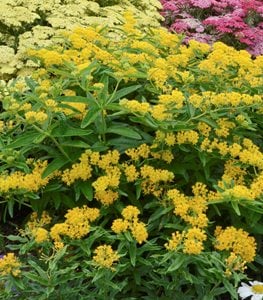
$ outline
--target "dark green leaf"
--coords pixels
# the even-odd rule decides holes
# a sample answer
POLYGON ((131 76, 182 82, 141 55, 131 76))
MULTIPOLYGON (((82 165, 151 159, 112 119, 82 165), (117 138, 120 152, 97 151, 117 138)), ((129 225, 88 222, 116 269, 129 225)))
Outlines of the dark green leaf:
POLYGON ((85 148, 90 148, 90 145, 82 141, 78 140, 74 140, 72 141, 68 141, 64 143, 61 143, 61 146, 66 147, 82 148, 87 149, 85 148))
POLYGON ((43 136, 42 135, 41 133, 30 132, 28 133, 22 134, 22 135, 18 137, 15 141, 6 146, 6 148, 16 148, 24 146, 30 144, 34 143, 35 139, 36 139, 43 136))
POLYGON ((137 242, 134 242, 130 244, 129 251, 130 258, 131 264, 134 268, 136 264, 136 262, 137 248, 136 243, 137 242))
POLYGON ((81 123, 81 128, 85 128, 86 127, 96 120, 96 119, 99 115, 101 111, 100 110, 99 108, 93 108, 89 109, 87 113, 83 119, 81 123))
POLYGON ((115 134, 127 137, 134 139, 141 139, 141 135, 138 133, 133 129, 129 127, 124 127, 123 124, 119 124, 121 125, 115 125, 108 128, 106 132, 109 133, 115 133, 115 134))
POLYGON ((127 87, 122 89, 118 91, 112 95, 111 96, 109 100, 110 100, 110 103, 122 98, 127 95, 133 92, 141 87, 141 85, 132 85, 134 86, 127 87))
POLYGON ((79 187, 80 185, 80 189, 84 196, 90 201, 94 200, 93 199, 93 190, 91 182, 87 181, 83 182, 80 182, 79 187))
POLYGON ((52 130, 51 135, 55 137, 75 136, 84 136, 88 135, 92 133, 92 130, 86 130, 78 128, 70 127, 64 123, 52 130))
POLYGON ((48 165, 42 174, 42 178, 45 178, 55 171, 60 169, 62 167, 69 162, 64 156, 62 157, 63 156, 56 158, 50 163, 48 165))

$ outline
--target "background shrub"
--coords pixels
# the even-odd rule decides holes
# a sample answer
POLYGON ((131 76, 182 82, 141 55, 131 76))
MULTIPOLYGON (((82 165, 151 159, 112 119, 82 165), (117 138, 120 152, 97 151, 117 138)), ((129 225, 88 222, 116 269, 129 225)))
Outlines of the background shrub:
POLYGON ((40 0, 19 1, 13 0, 3 0, 0 5, 0 79, 9 79, 17 73, 21 74, 24 72, 30 73, 31 69, 29 68, 35 65, 25 60, 25 49, 32 47, 46 47, 58 41, 56 37, 60 29, 70 29, 77 25, 86 26, 92 24, 97 24, 101 26, 111 26, 119 23, 122 19, 121 14, 128 9, 132 11, 137 16, 141 26, 157 26, 162 18, 158 11, 161 7, 159 1, 155 0, 151 1, 147 0, 140 1, 132 0, 119 1, 121 0, 107 1, 67 0, 68 1, 56 0, 48 0, 44 2, 40 0))
POLYGON ((81 27, 63 33, 61 46, 28 51, 30 58, 41 65, 30 77, 18 78, 1 86, 1 100, 3 107, 1 115, 1 174, 0 183, 2 220, 6 219, 19 209, 29 207, 34 213, 17 234, 8 237, 11 242, 6 248, 17 253, 18 257, 8 254, 1 260, 0 270, 6 299, 23 298, 39 299, 40 294, 47 298, 65 297, 64 292, 71 290, 72 296, 86 299, 117 298, 126 297, 152 299, 156 297, 171 298, 175 293, 185 299, 215 299, 226 293, 237 300, 236 286, 248 274, 260 280, 262 265, 262 173, 263 165, 262 142, 262 55, 253 60, 247 51, 238 51, 220 42, 211 46, 191 40, 188 46, 182 45, 182 37, 168 32, 162 28, 149 28, 145 31, 140 30, 132 14, 126 13, 124 24, 114 28, 120 32, 118 41, 112 37, 110 28, 81 27), (52 217, 47 216, 45 210, 52 212, 52 217))
POLYGON ((181 1, 175 0, 161 0, 163 7, 162 15, 165 17, 164 25, 168 27, 169 29, 178 33, 182 33, 186 35, 185 42, 189 41, 189 39, 194 39, 203 42, 212 43, 216 41, 221 41, 238 49, 246 49, 255 56, 263 54, 263 18, 263 8, 262 1, 230 0, 216 1, 218 0, 207 0, 203 1, 195 0, 185 0, 181 1))

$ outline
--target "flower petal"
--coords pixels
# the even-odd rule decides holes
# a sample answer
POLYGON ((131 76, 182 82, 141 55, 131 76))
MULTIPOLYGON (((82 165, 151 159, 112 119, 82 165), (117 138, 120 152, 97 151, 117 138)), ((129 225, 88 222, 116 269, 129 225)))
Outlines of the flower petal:
POLYGON ((239 287, 237 291, 241 298, 244 299, 252 295, 253 295, 253 293, 250 288, 249 286, 241 286, 243 287, 239 287))
POLYGON ((262 300, 263 298, 263 294, 254 294, 251 299, 252 300, 262 300))

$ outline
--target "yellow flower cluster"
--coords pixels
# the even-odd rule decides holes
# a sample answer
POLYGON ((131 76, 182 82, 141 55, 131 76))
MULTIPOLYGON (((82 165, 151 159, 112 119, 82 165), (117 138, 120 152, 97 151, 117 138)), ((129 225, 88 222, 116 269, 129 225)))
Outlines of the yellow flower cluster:
POLYGON ((235 255, 240 257, 245 263, 253 261, 255 257, 256 253, 256 243, 254 237, 249 236, 249 234, 242 229, 237 229, 233 226, 227 227, 223 230, 219 225, 216 229, 214 234, 216 238, 214 248, 220 251, 227 250, 230 254, 232 253, 235 255))
POLYGON ((22 233, 23 235, 28 233, 31 237, 31 234, 37 243, 41 243, 49 240, 49 235, 48 230, 42 227, 44 227, 50 224, 52 219, 46 211, 43 211, 40 217, 38 216, 36 212, 34 212, 30 215, 30 219, 29 220, 26 224, 26 228, 22 233))
POLYGON ((203 243, 207 238, 206 234, 205 234, 204 230, 201 229, 197 227, 193 227, 181 233, 177 231, 173 233, 172 234, 172 238, 165 245, 166 249, 170 251, 179 251, 181 247, 184 254, 185 253, 191 255, 196 255, 201 253, 201 252, 204 248, 203 243))
POLYGON ((171 182, 174 178, 174 174, 171 172, 167 170, 163 169, 156 169, 153 167, 149 165, 144 164, 140 169, 140 172, 142 180, 143 180, 141 184, 142 190, 145 195, 149 194, 153 194, 154 196, 159 197, 162 193, 165 187, 164 183, 166 183, 171 182))
POLYGON ((139 176, 139 172, 137 171, 135 166, 132 164, 128 165, 127 163, 123 163, 122 165, 124 173, 126 177, 127 182, 132 182, 136 181, 136 180, 139 176))
POLYGON ((263 171, 261 171, 258 175, 252 182, 250 186, 251 192, 252 190, 256 198, 261 198, 259 197, 263 195, 263 171))
POLYGON ((258 106, 262 105, 263 100, 262 96, 258 95, 256 95, 252 96, 248 94, 244 94, 237 92, 227 92, 217 93, 209 91, 206 91, 201 93, 201 95, 197 94, 192 94, 189 98, 189 102, 195 107, 199 108, 203 110, 214 107, 218 108, 219 107, 227 106, 234 107, 245 105, 251 105, 258 106))
POLYGON ((34 192, 38 191, 41 187, 43 187, 49 182, 52 177, 52 175, 48 176, 47 177, 43 179, 42 176, 43 171, 46 169, 47 165, 47 161, 38 161, 34 163, 34 169, 33 167, 32 173, 25 173, 18 171, 14 172, 9 175, 5 174, 0 175, 0 191, 6 193, 10 191, 11 190, 25 190, 34 192))
POLYGON ((58 223, 51 227, 50 231, 50 235, 54 242, 56 248, 60 248, 64 246, 61 236, 67 236, 72 239, 79 239, 85 236, 89 233, 90 229, 90 222, 92 222, 99 217, 99 210, 95 208, 90 208, 85 205, 81 208, 77 207, 69 210, 65 216, 66 220, 62 223, 58 223))
POLYGON ((173 90, 171 93, 171 94, 166 95, 164 94, 159 96, 159 104, 164 104, 167 110, 175 109, 173 108, 179 109, 183 107, 184 101, 184 96, 182 92, 177 90, 173 90))
POLYGON ((176 189, 172 189, 167 192, 167 196, 169 200, 171 200, 174 206, 174 213, 182 218, 186 222, 190 224, 191 226, 195 227, 202 228, 206 227, 208 223, 208 219, 205 213, 207 209, 207 203, 208 193, 207 189, 205 185, 197 182, 193 187, 194 197, 186 196, 176 189))
POLYGON ((229 256, 225 259, 226 268, 225 275, 227 276, 231 276, 233 271, 239 271, 244 272, 247 267, 246 266, 246 262, 242 260, 242 258, 234 253, 235 252, 231 252, 229 256))
POLYGON ((251 60, 249 53, 245 51, 238 51, 233 48, 229 47, 221 42, 216 42, 213 46, 213 51, 208 55, 207 59, 200 62, 199 65, 200 70, 205 71, 208 79, 210 75, 211 76, 218 76, 218 80, 227 81, 231 78, 231 72, 227 72, 230 68, 238 70, 236 78, 232 79, 232 84, 237 85, 235 86, 240 87, 242 83, 240 82, 248 83, 253 87, 262 85, 262 77, 259 76, 262 74, 262 63, 260 59, 251 60))
POLYGON ((150 148, 147 144, 142 144, 137 148, 131 148, 126 150, 125 153, 127 155, 133 160, 136 161, 140 159, 141 158, 145 159, 149 157, 151 149, 150 148))
POLYGON ((201 151, 205 151, 210 153, 216 150, 223 156, 229 155, 233 158, 237 159, 237 162, 247 165, 250 165, 260 169, 261 171, 263 168, 263 154, 258 146, 253 143, 250 139, 244 137, 243 141, 239 139, 239 143, 233 142, 226 140, 221 142, 219 139, 215 138, 212 140, 206 137, 201 141, 200 147, 201 151))
POLYGON ((65 169, 62 174, 61 177, 62 181, 66 183, 68 185, 70 185, 79 179, 85 180, 89 179, 92 175, 92 167, 89 160, 89 155, 90 153, 91 152, 87 151, 82 154, 80 158, 79 157, 80 162, 78 163, 73 164, 71 168, 69 169, 65 169))
POLYGON ((227 189, 221 193, 221 195, 223 198, 230 199, 236 199, 241 200, 239 199, 251 200, 255 200, 256 196, 254 192, 250 189, 243 185, 236 185, 232 188, 227 189))
POLYGON ((203 122, 198 122, 197 127, 198 130, 200 134, 206 137, 208 137, 211 131, 211 127, 207 124, 203 122))
POLYGON ((130 205, 128 206, 122 210, 122 213, 123 219, 119 218, 114 220, 111 228, 115 233, 119 234, 128 230, 128 228, 131 232, 133 236, 140 245, 143 242, 147 239, 148 235, 147 231, 143 222, 139 221, 138 216, 140 213, 139 209, 134 206, 130 205))
MULTIPOLYGON (((153 118, 159 121, 167 120, 171 120, 176 117, 177 113, 178 115, 178 110, 182 108, 184 104, 185 98, 182 92, 176 89, 175 90, 171 90, 167 88, 167 92, 169 92, 169 94, 163 94, 157 97, 159 98, 159 99, 156 105, 153 105, 149 111, 153 118)), ((157 80, 156 76, 158 76, 158 75, 161 71, 160 70, 157 74, 154 67, 152 74, 150 78, 154 75, 155 75, 155 80, 157 80)), ((160 77, 159 80, 160 82, 160 77)))
POLYGON ((178 132, 176 136, 177 142, 177 144, 181 145, 179 144, 189 143, 194 145, 197 144, 198 140, 199 140, 199 136, 197 132, 193 130, 189 130, 187 131, 182 131, 178 132))
POLYGON ((136 100, 121 99, 119 103, 122 107, 133 113, 138 114, 144 115, 149 112, 150 112, 150 104, 146 102, 140 102, 136 100))
POLYGON ((15 253, 8 253, 1 258, 0 259, 0 275, 4 276, 10 274, 16 277, 21 273, 20 268, 21 264, 18 259, 14 254, 15 253))
POLYGON ((226 187, 224 186, 233 183, 236 185, 243 185, 245 181, 244 180, 247 173, 246 170, 239 165, 238 166, 237 162, 231 159, 227 161, 226 162, 224 166, 224 173, 222 176, 222 181, 219 181, 218 184, 219 187, 223 188, 226 187))
POLYGON ((224 137, 226 138, 229 134, 231 129, 235 128, 235 124, 227 119, 228 118, 220 118, 217 122, 218 128, 215 129, 215 134, 219 137, 224 137))
POLYGON ((45 122, 48 118, 48 115, 45 113, 41 111, 37 112, 33 111, 29 111, 25 113, 25 117, 26 121, 30 124, 35 123, 40 123, 40 124, 45 122))
POLYGON ((162 160, 168 163, 169 164, 171 163, 174 158, 174 156, 171 150, 159 150, 155 148, 155 145, 151 146, 152 149, 151 154, 152 157, 158 160, 162 160))
MULTIPOLYGON (((116 150, 112 150, 114 151, 109 151, 105 154, 100 156, 100 159, 96 163, 97 166, 102 169, 105 175, 99 176, 92 184, 93 188, 95 189, 95 193, 94 197, 104 205, 109 205, 118 199, 119 195, 116 190, 118 187, 120 182, 121 172, 119 166, 117 166, 120 156, 119 152, 116 150)), ((97 157, 94 158, 97 159, 97 157)))
POLYGON ((99 245, 94 251, 95 255, 93 256, 93 260, 99 267, 108 268, 112 270, 114 270, 113 266, 114 262, 116 262, 119 260, 119 256, 116 250, 115 252, 110 245, 99 245))

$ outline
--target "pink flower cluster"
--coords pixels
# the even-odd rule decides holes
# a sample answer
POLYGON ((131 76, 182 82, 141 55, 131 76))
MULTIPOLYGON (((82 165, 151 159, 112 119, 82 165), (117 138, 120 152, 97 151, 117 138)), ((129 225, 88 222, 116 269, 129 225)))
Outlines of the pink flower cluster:
POLYGON ((172 31, 185 34, 185 43, 190 39, 195 39, 202 42, 212 43, 215 41, 220 40, 239 49, 245 49, 255 56, 263 54, 263 0, 161 0, 163 7, 162 14, 165 18, 164 24, 172 31))

